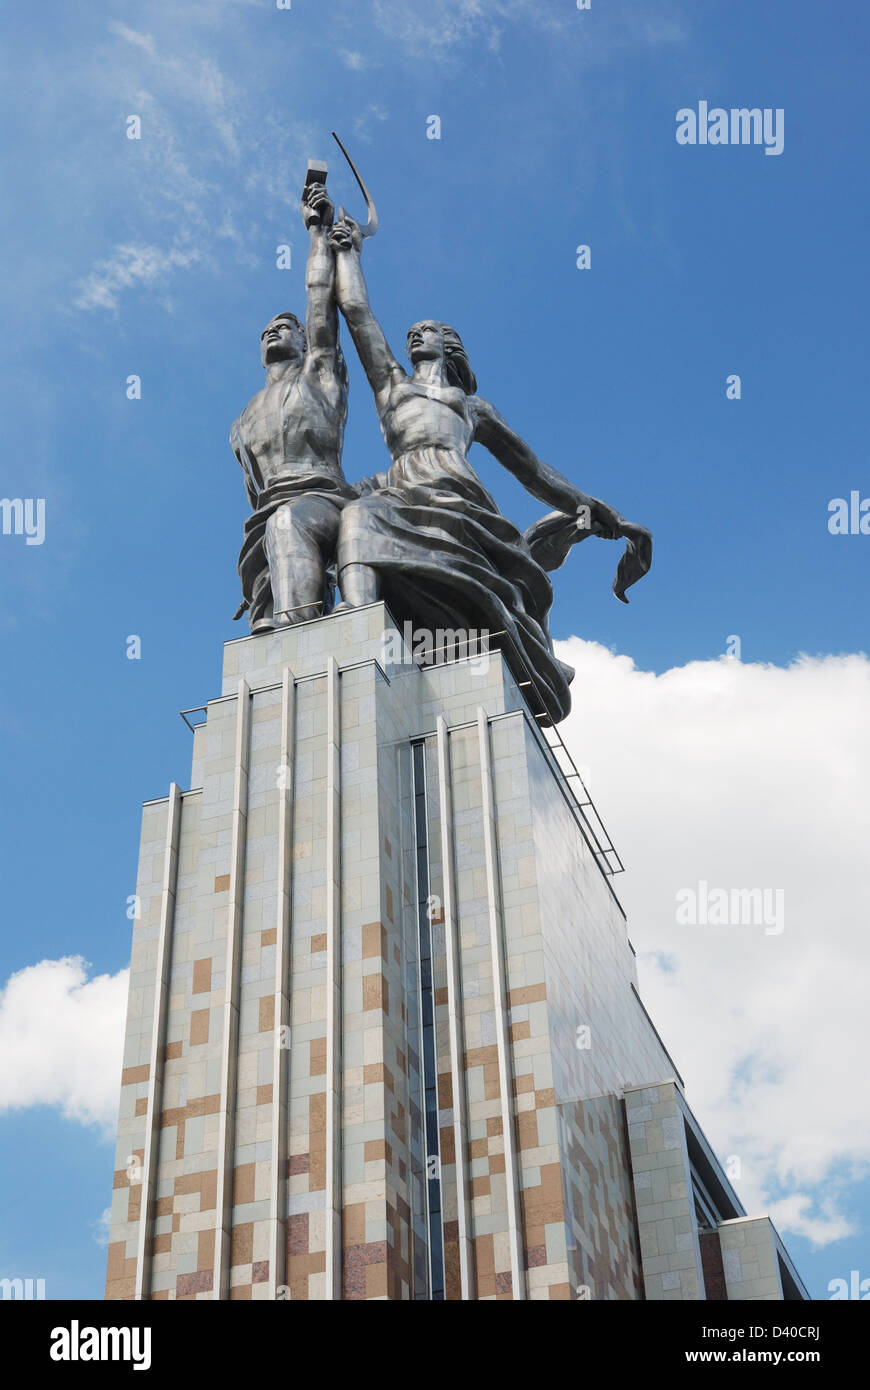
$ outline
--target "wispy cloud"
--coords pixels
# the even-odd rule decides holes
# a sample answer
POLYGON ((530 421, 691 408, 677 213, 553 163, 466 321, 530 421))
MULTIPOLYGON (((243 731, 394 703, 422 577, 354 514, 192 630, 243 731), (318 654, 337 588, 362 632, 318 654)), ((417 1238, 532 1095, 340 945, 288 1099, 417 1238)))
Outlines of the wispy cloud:
POLYGON ((92 77, 94 87, 102 90, 102 103, 140 118, 141 139, 123 139, 117 160, 119 216, 140 230, 109 247, 74 284, 73 305, 82 311, 118 311, 125 292, 166 287, 178 273, 218 265, 223 248, 249 267, 261 252, 264 228, 295 207, 312 136, 308 124, 259 105, 256 93, 229 76, 215 56, 194 47, 192 36, 167 42, 114 21, 108 27, 110 36, 95 56, 92 77))
POLYGON ((111 1226, 111 1206, 104 1209, 100 1216, 96 1221, 92 1223, 92 1238, 97 1245, 102 1248, 107 1248, 109 1243, 110 1230, 111 1226))
POLYGON ((90 273, 79 282, 79 291, 73 302, 75 307, 82 309, 118 309, 120 292, 138 286, 152 286, 164 284, 175 269, 186 269, 203 261, 202 253, 194 248, 184 251, 177 247, 165 249, 152 245, 148 246, 120 245, 106 261, 98 262, 90 273))
POLYGON ((370 143, 372 138, 371 129, 373 124, 385 122, 389 117, 389 113, 382 107, 376 103, 371 103, 365 109, 354 121, 353 130, 357 138, 366 143, 370 143))
POLYGON ((111 21, 108 26, 109 31, 129 43, 142 49, 153 57, 156 51, 153 35, 140 33, 117 21, 111 21))

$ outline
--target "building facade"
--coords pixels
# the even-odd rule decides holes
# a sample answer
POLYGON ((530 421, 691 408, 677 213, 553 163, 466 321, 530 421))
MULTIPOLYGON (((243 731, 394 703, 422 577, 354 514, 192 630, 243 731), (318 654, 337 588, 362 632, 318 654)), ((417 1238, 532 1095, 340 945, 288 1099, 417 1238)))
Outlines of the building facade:
POLYGON ((144 806, 106 1292, 108 1299, 802 1299, 807 1295, 770 1221, 747 1217, 686 1104, 681 1080, 639 998, 633 952, 612 880, 615 855, 556 738, 534 715, 533 692, 519 685, 502 653, 467 652, 420 667, 382 603, 225 644, 222 694, 194 713, 192 783, 144 806))

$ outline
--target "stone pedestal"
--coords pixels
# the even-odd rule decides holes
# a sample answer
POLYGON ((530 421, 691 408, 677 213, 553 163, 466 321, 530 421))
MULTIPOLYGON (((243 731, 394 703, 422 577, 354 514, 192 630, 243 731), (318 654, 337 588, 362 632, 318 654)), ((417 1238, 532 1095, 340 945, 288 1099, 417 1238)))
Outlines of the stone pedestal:
POLYGON ((144 806, 107 1288, 107 1298, 366 1299, 642 1298, 644 1289, 624 1091, 668 1082, 675 1070, 640 1002, 624 916, 577 802, 501 654, 481 655, 420 669, 381 604, 225 645, 223 687, 194 731, 191 790, 178 788, 144 806))

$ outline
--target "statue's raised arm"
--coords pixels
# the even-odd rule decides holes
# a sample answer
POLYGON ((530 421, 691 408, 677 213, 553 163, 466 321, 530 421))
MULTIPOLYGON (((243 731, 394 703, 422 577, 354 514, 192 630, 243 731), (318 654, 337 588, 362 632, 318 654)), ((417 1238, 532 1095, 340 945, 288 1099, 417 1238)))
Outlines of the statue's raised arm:
POLYGON ((346 217, 332 228, 330 243, 335 254, 336 270, 336 298, 373 391, 380 411, 393 384, 407 375, 390 348, 383 331, 371 308, 361 261, 362 236, 360 226, 352 219, 346 217))
POLYGON ((339 344, 339 321, 335 289, 335 259, 329 245, 329 237, 335 210, 324 183, 317 181, 306 185, 302 197, 301 213, 310 241, 305 280, 306 294, 306 326, 307 348, 305 366, 334 372, 339 344))

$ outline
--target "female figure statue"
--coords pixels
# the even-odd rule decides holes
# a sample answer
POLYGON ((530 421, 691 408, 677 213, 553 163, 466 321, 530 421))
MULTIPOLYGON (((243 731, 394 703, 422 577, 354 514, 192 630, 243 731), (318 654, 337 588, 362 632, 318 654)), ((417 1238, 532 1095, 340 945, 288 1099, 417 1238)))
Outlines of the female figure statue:
MULTIPOLYGON (((433 319, 413 325, 406 340, 411 374, 397 362, 370 307, 360 258, 361 238, 358 225, 347 217, 333 228, 329 238, 336 257, 336 296, 372 388, 380 424, 392 461, 389 471, 369 483, 371 489, 343 508, 337 555, 338 582, 344 604, 353 608, 384 598, 398 622, 408 619, 430 631, 472 629, 506 634, 506 655, 519 679, 532 680, 545 718, 556 723, 570 710, 569 682, 574 672, 555 658, 547 624, 554 590, 545 570, 561 564, 573 542, 591 534, 613 538, 627 534, 633 561, 634 541, 649 534, 628 526, 607 504, 586 495, 534 454, 489 402, 476 394, 477 383, 457 331, 433 319), (529 540, 503 516, 468 461, 468 450, 477 440, 536 497, 558 510, 531 530, 529 540)), ((621 565, 622 588, 641 575, 621 565)))

